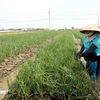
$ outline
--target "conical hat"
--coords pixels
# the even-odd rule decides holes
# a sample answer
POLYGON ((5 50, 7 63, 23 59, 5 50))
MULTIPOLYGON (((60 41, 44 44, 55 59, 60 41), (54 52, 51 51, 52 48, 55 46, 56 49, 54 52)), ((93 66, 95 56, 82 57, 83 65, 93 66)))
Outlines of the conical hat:
POLYGON ((98 28, 95 24, 91 24, 80 30, 81 33, 83 33, 87 31, 93 31, 100 32, 100 28, 98 28))

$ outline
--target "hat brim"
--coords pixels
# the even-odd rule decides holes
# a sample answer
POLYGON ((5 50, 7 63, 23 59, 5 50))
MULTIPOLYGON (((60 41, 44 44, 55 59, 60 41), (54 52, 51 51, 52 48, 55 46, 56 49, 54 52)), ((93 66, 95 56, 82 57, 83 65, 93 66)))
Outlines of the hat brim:
POLYGON ((100 28, 98 27, 94 24, 91 24, 80 30, 81 33, 84 33, 88 31, 95 32, 99 32, 100 34, 100 28))
POLYGON ((94 30, 80 30, 81 33, 85 34, 85 32, 90 32, 88 31, 95 32, 99 32, 100 34, 100 31, 94 30))

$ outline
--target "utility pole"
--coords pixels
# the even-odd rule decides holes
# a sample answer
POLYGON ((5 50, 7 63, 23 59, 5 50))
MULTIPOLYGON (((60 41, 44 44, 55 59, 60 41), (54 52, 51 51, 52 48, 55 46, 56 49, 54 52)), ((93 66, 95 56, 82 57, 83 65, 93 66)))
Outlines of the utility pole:
POLYGON ((48 11, 49 17, 49 31, 50 29, 50 11, 48 11))
POLYGON ((100 14, 98 14, 98 18, 97 25, 99 28, 99 24, 100 14))

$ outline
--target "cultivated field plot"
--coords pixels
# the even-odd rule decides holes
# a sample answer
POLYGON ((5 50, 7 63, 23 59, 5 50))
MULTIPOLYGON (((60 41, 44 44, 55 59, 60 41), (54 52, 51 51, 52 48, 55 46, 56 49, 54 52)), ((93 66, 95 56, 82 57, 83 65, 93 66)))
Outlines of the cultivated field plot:
POLYGON ((29 49, 33 47, 31 46, 38 45, 44 42, 45 41, 46 43, 48 39, 52 38, 52 40, 50 41, 39 49, 39 50, 36 54, 35 60, 27 60, 27 63, 24 65, 22 65, 22 69, 19 72, 17 76, 15 81, 13 82, 8 81, 9 89, 9 93, 5 96, 5 100, 87 100, 94 100, 94 96, 92 95, 92 91, 93 89, 91 85, 89 76, 87 75, 86 70, 84 70, 77 57, 76 58, 75 42, 72 35, 76 33, 78 37, 77 31, 65 30, 67 31, 45 31, 34 33, 17 34, 3 35, 0 36, 1 45, 2 49, 0 48, 1 54, 0 52, 1 57, 1 61, 7 57, 12 56, 16 56, 23 51, 28 48, 29 49))
POLYGON ((60 33, 56 32, 51 31, 51 32, 46 31, 46 32, 43 31, 39 32, 33 33, 31 32, 32 33, 14 34, 16 33, 12 34, 6 33, 5 34, 0 36, 0 62, 1 60, 0 67, 0 79, 3 76, 15 67, 19 65, 24 62, 25 59, 27 59, 33 55, 32 53, 37 51, 35 49, 40 48, 35 45, 38 45, 44 41, 45 41, 50 38, 54 37, 56 35, 60 33))
POLYGON ((35 32, 31 33, 33 32, 29 33, 30 32, 23 34, 25 33, 21 34, 14 34, 16 33, 12 34, 13 33, 9 34, 8 32, 9 35, 7 35, 7 33, 5 35, 1 35, 0 38, 0 59, 4 59, 5 57, 10 56, 14 54, 17 54, 26 48, 28 48, 32 47, 32 46, 40 43, 44 41, 49 38, 53 37, 55 35, 59 34, 59 32, 48 31, 44 32, 46 31, 41 31, 43 32, 39 32, 33 33, 35 32))

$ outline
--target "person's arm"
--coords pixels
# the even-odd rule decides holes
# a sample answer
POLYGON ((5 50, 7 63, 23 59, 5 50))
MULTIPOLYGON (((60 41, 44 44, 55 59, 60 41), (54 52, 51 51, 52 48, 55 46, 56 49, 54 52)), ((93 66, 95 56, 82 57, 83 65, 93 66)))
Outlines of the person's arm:
POLYGON ((89 54, 90 52, 94 52, 97 47, 97 45, 96 47, 93 43, 86 51, 81 54, 82 57, 89 54))

